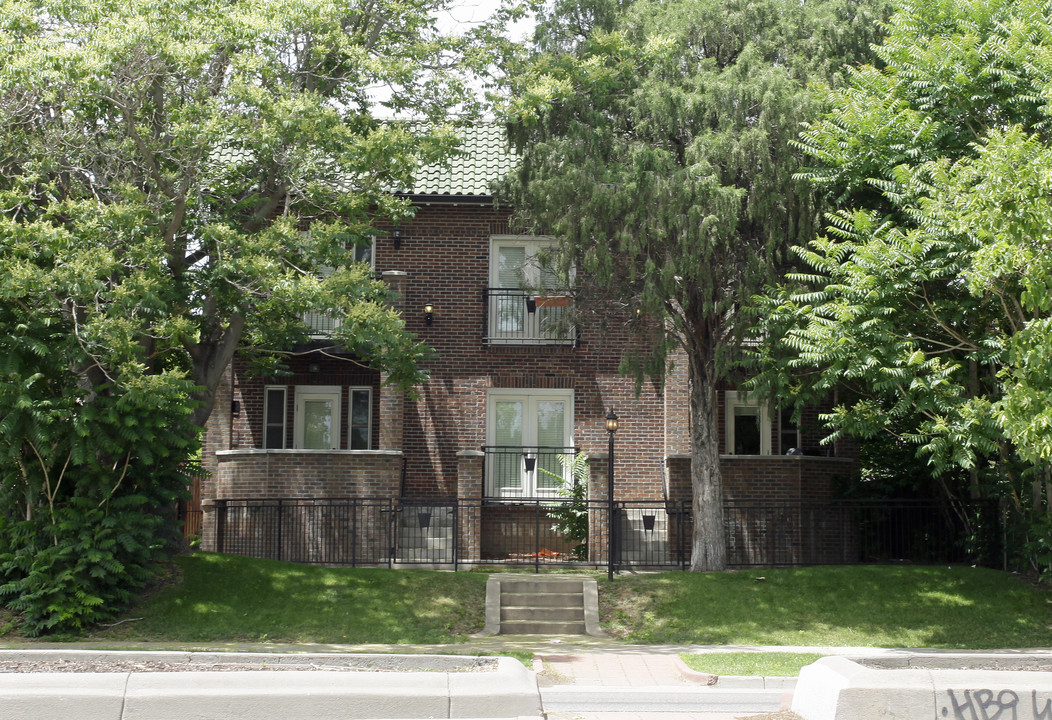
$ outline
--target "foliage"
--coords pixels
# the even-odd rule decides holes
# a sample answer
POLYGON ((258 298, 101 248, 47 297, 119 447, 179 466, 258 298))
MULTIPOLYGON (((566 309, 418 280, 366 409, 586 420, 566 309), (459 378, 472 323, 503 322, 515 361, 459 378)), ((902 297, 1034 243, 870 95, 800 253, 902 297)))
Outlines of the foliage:
MULTIPOLYGON (((557 491, 559 496, 566 499, 548 511, 548 515, 555 521, 551 529, 575 543, 571 551, 574 557, 579 560, 588 560, 588 489, 590 481, 590 474, 587 453, 578 453, 574 455, 560 455, 559 459, 563 467, 562 475, 557 478, 561 483, 557 491)), ((555 474, 542 466, 541 471, 550 475, 555 474)))
MULTIPOLYGON (((864 438, 889 433, 915 447, 935 478, 945 479, 960 469, 970 472, 970 494, 1006 494, 1022 504, 1023 471, 1028 463, 1045 463, 1050 455, 1046 350, 1049 346, 1048 260, 1050 215, 1047 197, 1049 121, 1047 112, 1052 36, 1047 2, 911 0, 900 4, 878 55, 882 65, 854 68, 848 86, 827 92, 831 111, 806 129, 799 144, 816 164, 803 174, 839 206, 829 217, 828 235, 796 251, 804 269, 760 301, 760 332, 773 340, 757 354, 765 370, 756 387, 801 398, 837 391, 841 402, 827 418, 836 436, 847 432, 864 438)), ((967 491, 963 487, 946 485, 950 496, 967 491)))
POLYGON ((455 148, 445 115, 453 105, 470 112, 464 83, 493 27, 453 40, 438 36, 432 14, 443 0, 238 1, 217 5, 179 0, 165 2, 0 0, 0 390, 0 567, 6 604, 21 611, 31 632, 78 629, 119 609, 143 583, 171 524, 161 521, 186 483, 176 468, 196 450, 197 434, 212 409, 217 385, 236 348, 273 373, 280 363, 280 351, 308 338, 303 314, 312 309, 341 318, 333 343, 407 389, 424 377, 418 362, 428 350, 411 336, 366 265, 353 262, 355 246, 372 241, 378 221, 405 219, 412 210, 390 191, 409 186, 418 165, 439 161, 455 148), (379 122, 372 111, 376 105, 439 122, 431 126, 379 122))
POLYGON ((0 167, 4 234, 23 249, 19 263, 5 259, 2 273, 47 273, 84 263, 109 270, 68 296, 50 298, 54 310, 76 321, 83 347, 99 364, 93 383, 136 344, 149 374, 181 367, 196 385, 195 425, 207 419, 218 379, 236 348, 256 354, 262 367, 272 370, 279 358, 266 352, 307 338, 303 314, 309 310, 337 315, 342 320, 333 342, 407 388, 423 378, 417 363, 425 353, 387 303, 386 287, 353 261, 354 246, 372 241, 377 220, 402 220, 413 211, 390 191, 410 186, 415 168, 445 158, 457 143, 446 122, 449 109, 471 110, 464 84, 480 34, 453 39, 438 36, 432 14, 445 0, 331 1, 286 0, 278 6, 257 0, 212 5, 182 0, 144 3, 115 0, 55 4, 28 0, 5 0, 0 6, 0 48, 5 59, 0 74, 0 167), (375 106, 391 112, 411 111, 431 124, 384 123, 374 117, 375 106), (324 266, 338 269, 322 279, 324 266))
POLYGON ((739 311, 751 295, 774 276, 789 243, 811 238, 816 216, 811 190, 792 178, 800 166, 800 153, 789 145, 802 122, 817 115, 822 99, 808 87, 816 79, 834 80, 843 64, 865 57, 885 11, 885 4, 841 0, 813 3, 731 0, 635 1, 567 0, 556 3, 537 32, 539 49, 532 61, 511 77, 506 108, 511 137, 523 155, 518 174, 505 188, 524 230, 556 237, 561 242, 556 264, 567 275, 576 267, 578 305, 602 322, 619 324, 639 342, 627 344, 622 368, 641 381, 644 376, 663 377, 674 355, 685 350, 691 380, 696 534, 692 556, 695 569, 721 568, 724 564, 714 389, 745 330, 739 311))

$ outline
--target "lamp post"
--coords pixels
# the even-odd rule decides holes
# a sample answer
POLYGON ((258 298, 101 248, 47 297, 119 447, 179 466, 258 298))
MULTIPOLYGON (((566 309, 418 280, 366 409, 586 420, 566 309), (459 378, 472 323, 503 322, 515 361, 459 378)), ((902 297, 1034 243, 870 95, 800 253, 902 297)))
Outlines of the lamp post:
POLYGON ((609 543, 608 552, 608 580, 612 582, 614 570, 615 536, 614 487, 614 435, 618 429, 619 421, 617 416, 611 408, 605 419, 605 426, 608 433, 608 536, 609 543))

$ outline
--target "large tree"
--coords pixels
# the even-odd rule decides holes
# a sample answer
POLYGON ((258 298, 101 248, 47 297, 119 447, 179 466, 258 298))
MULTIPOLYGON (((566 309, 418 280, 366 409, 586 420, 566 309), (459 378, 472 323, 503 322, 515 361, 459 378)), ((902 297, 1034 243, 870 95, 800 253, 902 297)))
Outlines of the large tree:
POLYGON ((944 486, 950 496, 1003 494, 1018 496, 1024 472, 1035 478, 1040 491, 1052 450, 1048 381, 1052 276, 1048 265, 1052 211, 1047 200, 1050 163, 1048 100, 1052 84, 1052 29, 1047 2, 1024 0, 913 0, 901 3, 877 52, 881 65, 853 69, 850 84, 829 94, 831 112, 808 128, 800 141, 814 163, 807 175, 837 206, 826 237, 797 252, 807 270, 762 302, 763 331, 773 339, 764 352, 763 386, 794 389, 802 397, 840 387, 842 401, 829 418, 835 432, 865 436, 893 433, 916 449, 936 478, 947 478, 955 468, 971 473, 968 487, 944 486))
POLYGON ((513 76, 508 112, 512 138, 523 154, 518 175, 508 188, 523 227, 559 239, 563 268, 576 267, 581 303, 600 312, 609 307, 641 341, 626 352, 624 371, 662 378, 677 351, 684 351, 689 371, 694 532, 691 567, 695 570, 723 569, 726 564, 715 391, 747 326, 740 312, 754 293, 776 277, 788 246, 811 239, 818 222, 810 188, 794 180, 802 156, 792 145, 802 123, 817 116, 823 99, 808 87, 814 80, 834 81, 844 65, 866 57, 886 11, 883 3, 848 0, 789 2, 784 0, 568 1, 556 3, 537 29, 538 51, 530 65, 513 76))
POLYGON ((115 609, 128 587, 145 578, 160 527, 154 520, 184 482, 174 465, 192 453, 198 431, 210 414, 219 380, 237 349, 272 370, 281 358, 274 351, 308 338, 305 312, 323 312, 341 318, 333 343, 347 358, 385 372, 392 382, 408 387, 423 378, 417 362, 426 349, 409 334, 366 264, 354 262, 356 247, 369 243, 378 220, 397 221, 413 211, 390 191, 410 186, 415 167, 440 160, 455 147, 449 113, 473 110, 466 82, 472 67, 489 61, 478 49, 493 36, 489 26, 457 39, 440 37, 433 20, 445 0, 236 0, 216 4, 191 0, 0 0, 0 373, 0 501, 2 596, 29 615, 33 631, 79 626, 115 609), (427 124, 381 123, 377 115, 405 112, 427 124))

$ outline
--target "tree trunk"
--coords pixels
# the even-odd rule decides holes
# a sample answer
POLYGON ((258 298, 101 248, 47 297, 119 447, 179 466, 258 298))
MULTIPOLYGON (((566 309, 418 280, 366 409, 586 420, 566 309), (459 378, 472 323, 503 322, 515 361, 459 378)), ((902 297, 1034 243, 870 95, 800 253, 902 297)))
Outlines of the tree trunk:
POLYGON ((244 317, 239 313, 234 313, 219 339, 200 343, 188 348, 192 361, 192 370, 193 378, 199 389, 193 396, 199 403, 191 417, 193 424, 203 428, 209 417, 214 406, 217 389, 224 372, 235 354, 244 326, 244 317))
POLYGON ((719 463, 719 444, 717 414, 715 364, 711 347, 695 347, 688 350, 691 433, 691 468, 693 531, 690 571, 700 572, 725 570, 727 565, 721 475, 719 463))

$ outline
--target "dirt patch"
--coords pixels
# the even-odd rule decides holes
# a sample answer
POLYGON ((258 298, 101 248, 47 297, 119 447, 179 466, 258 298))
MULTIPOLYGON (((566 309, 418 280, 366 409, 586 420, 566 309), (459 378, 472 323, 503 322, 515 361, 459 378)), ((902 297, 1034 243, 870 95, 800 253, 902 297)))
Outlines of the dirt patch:
POLYGON ((53 658, 24 658, 0 660, 0 673, 137 673, 160 672, 233 672, 256 671, 323 671, 356 672, 488 672, 497 669, 497 660, 493 658, 476 658, 466 662, 439 668, 414 667, 399 663, 338 661, 330 662, 320 659, 293 661, 278 659, 271 663, 264 660, 211 662, 204 660, 119 659, 57 657, 53 658))

